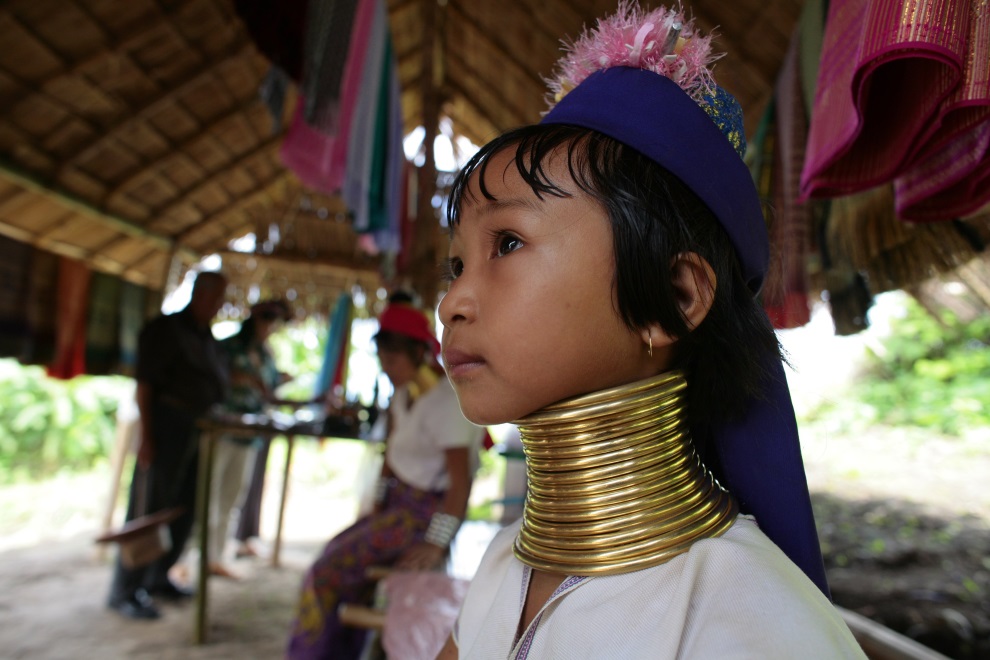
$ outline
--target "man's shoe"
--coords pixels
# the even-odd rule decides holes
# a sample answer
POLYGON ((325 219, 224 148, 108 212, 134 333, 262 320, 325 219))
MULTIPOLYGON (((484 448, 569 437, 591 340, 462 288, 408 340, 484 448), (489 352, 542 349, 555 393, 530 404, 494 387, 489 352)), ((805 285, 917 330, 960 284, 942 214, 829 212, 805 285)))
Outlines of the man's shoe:
POLYGON ((168 601, 178 601, 187 599, 193 596, 193 590, 178 585, 173 582, 169 581, 164 584, 149 590, 150 594, 158 598, 168 601))
POLYGON ((160 612, 155 606, 150 596, 143 590, 138 591, 124 598, 111 600, 108 605, 109 608, 114 610, 123 616, 131 619, 144 620, 151 620, 160 618, 160 612))

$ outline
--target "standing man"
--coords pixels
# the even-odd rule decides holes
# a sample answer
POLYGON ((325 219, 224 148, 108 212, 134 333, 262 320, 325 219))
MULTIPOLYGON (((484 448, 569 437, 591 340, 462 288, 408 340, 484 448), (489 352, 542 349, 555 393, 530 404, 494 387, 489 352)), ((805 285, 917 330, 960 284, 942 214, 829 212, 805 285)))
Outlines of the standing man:
POLYGON ((202 272, 196 277, 190 302, 184 310, 171 315, 160 315, 146 324, 140 333, 136 371, 141 437, 126 520, 172 507, 183 507, 183 513, 169 525, 173 547, 150 565, 131 569, 124 567, 118 558, 108 603, 109 607, 127 618, 154 619, 160 616, 151 596, 173 601, 192 594, 169 580, 168 572, 181 555, 193 527, 198 463, 198 437, 195 420, 226 395, 227 377, 218 345, 209 325, 223 304, 227 281, 219 272, 202 272))

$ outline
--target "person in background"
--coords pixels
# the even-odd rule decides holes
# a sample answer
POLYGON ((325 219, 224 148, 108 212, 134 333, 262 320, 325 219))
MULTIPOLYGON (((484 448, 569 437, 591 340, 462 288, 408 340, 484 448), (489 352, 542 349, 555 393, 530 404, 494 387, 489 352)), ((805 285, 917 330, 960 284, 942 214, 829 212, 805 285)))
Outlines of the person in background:
POLYGON ((138 407, 140 412, 140 441, 126 520, 172 507, 182 507, 182 513, 170 525, 171 549, 152 564, 136 568, 125 568, 118 556, 107 606, 126 617, 137 619, 156 619, 161 615, 152 597, 173 600, 189 597, 191 593, 168 579, 169 570, 181 556, 193 526, 198 462, 198 437, 195 424, 198 417, 225 398, 227 377, 218 343, 213 336, 210 325, 223 303, 227 285, 226 277, 216 272, 200 272, 195 280, 190 303, 179 313, 158 316, 147 323, 140 333, 136 369, 138 407))
POLYGON ((382 369, 396 389, 388 406, 389 424, 385 459, 376 490, 374 511, 330 540, 305 577, 286 655, 295 660, 315 658, 353 659, 360 656, 367 631, 343 627, 336 614, 340 602, 362 603, 372 596, 374 585, 366 576, 368 566, 393 566, 408 570, 431 570, 442 564, 451 541, 465 515, 484 430, 468 422, 460 412, 451 386, 435 361, 439 346, 426 315, 406 301, 410 298, 401 293, 394 296, 379 318, 380 328, 375 340, 382 369))
MULTIPOLYGON (((271 300, 255 304, 238 332, 220 343, 229 368, 230 380, 229 393, 221 408, 225 412, 239 414, 262 414, 270 404, 278 403, 274 393, 283 380, 283 376, 278 370, 267 342, 268 338, 291 318, 291 311, 283 300, 271 300)), ((211 574, 224 577, 237 578, 223 563, 224 551, 231 514, 236 503, 245 502, 255 469, 255 463, 263 457, 267 463, 268 444, 264 438, 239 435, 225 435, 218 442, 215 448, 213 477, 209 516, 209 566, 211 574)), ((260 476, 262 487, 264 476, 263 470, 260 476)))

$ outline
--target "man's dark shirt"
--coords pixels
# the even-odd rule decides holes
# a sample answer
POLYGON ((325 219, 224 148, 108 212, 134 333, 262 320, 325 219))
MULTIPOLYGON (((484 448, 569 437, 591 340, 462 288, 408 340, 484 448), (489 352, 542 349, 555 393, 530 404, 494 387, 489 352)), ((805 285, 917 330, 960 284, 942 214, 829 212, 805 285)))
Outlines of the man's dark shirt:
POLYGON ((223 400, 227 385, 227 376, 218 345, 209 327, 199 328, 188 308, 175 314, 159 316, 146 324, 140 333, 136 374, 137 381, 148 383, 152 389, 152 403, 161 403, 185 409, 195 415, 203 414, 210 406, 223 400))

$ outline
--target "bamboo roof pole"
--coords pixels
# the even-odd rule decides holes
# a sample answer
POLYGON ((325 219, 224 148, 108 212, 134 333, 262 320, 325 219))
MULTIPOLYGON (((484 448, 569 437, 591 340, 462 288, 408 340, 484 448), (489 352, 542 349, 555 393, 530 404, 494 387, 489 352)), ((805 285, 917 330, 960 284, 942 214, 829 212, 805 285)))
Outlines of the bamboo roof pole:
POLYGON ((444 0, 423 0, 421 7, 423 21, 422 48, 421 52, 423 72, 420 78, 422 97, 422 119, 424 130, 424 162, 418 173, 418 199, 412 258, 410 262, 410 279, 426 306, 433 308, 437 307, 439 287, 436 265, 440 254, 440 242, 441 234, 432 200, 437 191, 437 174, 435 162, 434 141, 438 133, 441 101, 440 96, 443 76, 442 61, 443 52, 442 31, 438 29, 444 0))

